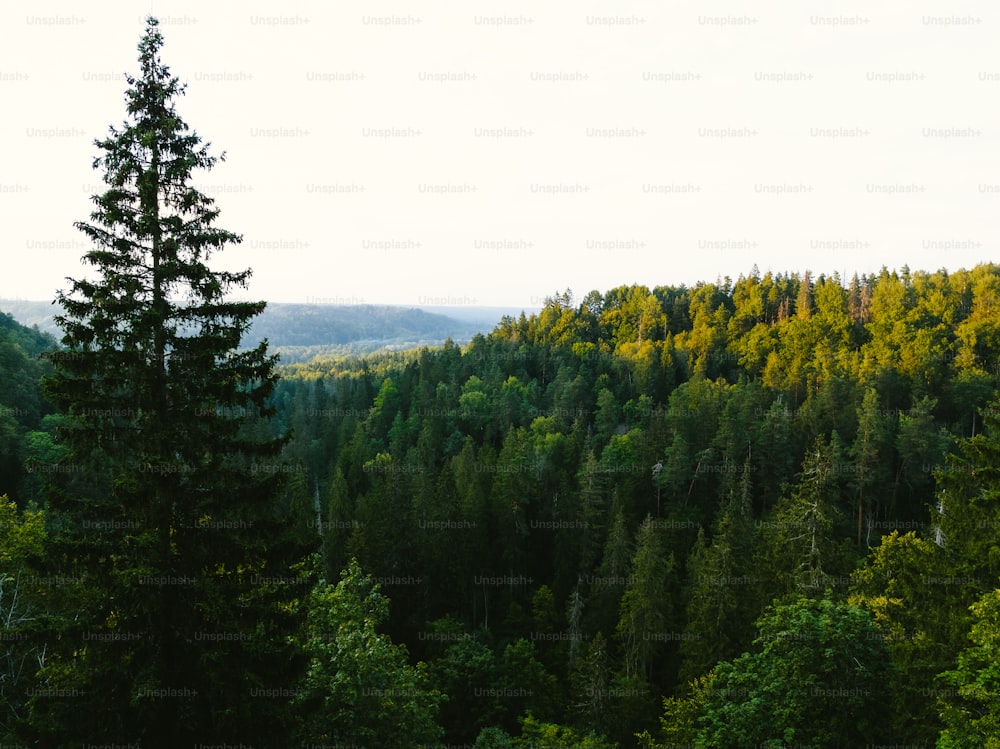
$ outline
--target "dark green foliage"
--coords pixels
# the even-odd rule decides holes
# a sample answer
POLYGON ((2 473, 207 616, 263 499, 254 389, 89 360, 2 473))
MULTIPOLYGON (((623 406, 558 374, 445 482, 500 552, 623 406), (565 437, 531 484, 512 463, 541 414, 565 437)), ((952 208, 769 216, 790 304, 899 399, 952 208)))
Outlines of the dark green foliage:
POLYGON ((806 455, 798 482, 793 490, 779 500, 774 509, 761 523, 762 531, 759 552, 762 573, 760 581, 771 597, 781 597, 790 594, 816 596, 832 585, 843 585, 858 559, 845 548, 843 514, 839 500, 846 471, 839 439, 835 431, 828 445, 822 437, 816 439, 806 455))
POLYGON ((305 601, 307 616, 303 649, 310 659, 306 675, 295 695, 296 706, 303 719, 301 740, 307 745, 379 746, 389 749, 403 749, 424 743, 433 743, 441 737, 441 730, 435 720, 442 694, 430 687, 425 663, 409 666, 405 647, 392 644, 388 637, 377 631, 388 615, 389 602, 352 559, 335 586, 320 578, 305 601))
POLYGON ((445 740, 449 743, 463 743, 473 741, 482 729, 498 723, 504 712, 501 704, 496 661, 492 648, 470 636, 454 633, 460 638, 448 647, 442 656, 433 660, 430 664, 431 683, 447 697, 441 708, 441 722, 446 728, 445 740))
POLYGON ((38 564, 46 536, 44 513, 34 507, 21 512, 6 495, 0 495, 0 743, 14 745, 30 724, 30 705, 33 693, 39 687, 36 674, 47 647, 34 634, 37 620, 45 611, 45 586, 39 583, 38 564))
POLYGON ((746 649, 752 638, 750 623, 758 600, 755 594, 762 582, 754 572, 753 556, 758 540, 757 528, 751 513, 751 467, 748 461, 743 468, 739 490, 728 497, 717 519, 711 542, 701 532, 687 562, 688 587, 687 622, 680 643, 679 651, 684 660, 679 676, 682 684, 708 672, 719 661, 734 657, 746 649))
POLYGON ((720 749, 739 749, 752 746, 780 747, 802 745, 847 749, 892 738, 891 727, 886 724, 884 707, 890 696, 887 680, 892 665, 881 634, 864 611, 826 598, 802 600, 768 610, 758 622, 759 634, 752 651, 714 668, 709 695, 698 723, 695 745, 720 749))
MULTIPOLYGON (((849 287, 823 275, 757 274, 692 289, 626 287, 590 294, 576 308, 571 293, 560 292, 537 316, 504 317, 492 333, 455 347, 288 368, 280 386, 282 422, 296 425, 296 440, 288 448, 289 459, 306 459, 310 485, 319 485, 331 564, 353 552, 377 575, 404 576, 419 582, 386 587, 396 606, 386 628, 427 661, 441 691, 454 696, 440 715, 448 740, 472 741, 489 725, 516 737, 519 711, 532 707, 542 721, 549 708, 463 701, 477 679, 501 680, 499 665, 508 646, 537 636, 534 658, 564 685, 555 698, 554 720, 629 744, 634 733, 653 726, 657 701, 673 699, 670 713, 690 717, 703 713, 705 690, 686 691, 716 665, 751 649, 754 622, 776 597, 789 605, 801 598, 820 599, 829 586, 839 606, 847 598, 850 576, 869 548, 875 553, 895 529, 919 528, 926 539, 937 485, 933 472, 956 435, 984 429, 982 409, 996 383, 985 358, 1000 353, 985 330, 973 289, 989 290, 1000 269, 986 264, 970 271, 892 274, 857 278, 849 287), (451 615, 463 631, 479 631, 477 653, 448 655, 421 637, 425 622, 451 615), (632 569, 640 557, 660 560, 641 584, 632 569), (491 663, 478 677, 468 667, 491 663)), ((933 648, 914 643, 907 672, 903 644, 887 641, 896 668, 887 722, 900 736, 927 738, 940 724, 905 673, 929 679, 950 665, 964 635, 961 616, 928 631, 952 644, 933 648), (927 731, 902 734, 906 705, 919 705, 927 731)))
POLYGON ((35 493, 21 483, 30 480, 22 464, 30 456, 25 444, 29 432, 40 429, 43 417, 51 410, 44 401, 38 384, 41 377, 52 371, 47 357, 57 344, 51 336, 19 325, 9 314, 0 312, 0 493, 22 498, 35 493))
POLYGON ((107 190, 95 198, 91 222, 77 224, 93 244, 83 259, 95 272, 59 294, 64 350, 53 355, 55 370, 44 390, 62 416, 55 433, 65 452, 48 492, 48 513, 55 532, 47 552, 48 571, 69 581, 52 592, 46 655, 32 709, 33 735, 47 745, 71 745, 82 741, 174 747, 195 742, 277 745, 292 725, 288 706, 301 662, 288 640, 296 625, 287 603, 298 594, 289 568, 305 551, 283 519, 277 490, 287 469, 277 459, 282 442, 267 435, 268 400, 276 379, 266 345, 239 351, 240 339, 264 303, 226 301, 228 291, 246 287, 250 272, 210 271, 207 262, 212 253, 241 238, 214 225, 219 213, 211 200, 190 185, 194 171, 211 169, 217 160, 177 114, 173 102, 185 89, 160 61, 161 33, 151 17, 139 47, 140 74, 127 77, 127 120, 97 144, 107 190))
POLYGON ((937 745, 941 749, 969 749, 1000 746, 1000 648, 1000 589, 985 594, 970 608, 974 618, 969 635, 971 645, 959 654, 957 668, 941 674, 938 680, 939 688, 933 691, 940 696, 941 714, 945 726, 937 745))
POLYGON ((976 436, 959 441, 955 452, 949 455, 945 463, 935 474, 940 491, 933 520, 936 538, 949 552, 956 575, 962 576, 969 588, 979 594, 994 587, 1000 573, 1000 536, 996 533, 1000 526, 1000 402, 995 401, 981 412, 982 423, 976 436))
POLYGON ((662 534, 657 529, 651 517, 647 516, 637 534, 635 554, 630 564, 626 587, 620 602, 620 616, 615 633, 622 643, 625 676, 647 678, 652 675, 659 644, 667 641, 672 623, 671 588, 671 576, 674 564, 673 556, 666 553, 662 540, 662 534))

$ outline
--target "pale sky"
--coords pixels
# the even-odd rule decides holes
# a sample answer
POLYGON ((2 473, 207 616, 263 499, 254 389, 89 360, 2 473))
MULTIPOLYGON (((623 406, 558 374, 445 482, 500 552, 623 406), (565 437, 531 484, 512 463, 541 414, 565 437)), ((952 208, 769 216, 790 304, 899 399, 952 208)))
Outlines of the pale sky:
POLYGON ((750 271, 876 272, 881 266, 951 270, 997 259, 1000 209, 1000 10, 995 2, 810 2, 513 0, 334 2, 5 0, 0 7, 0 222, 3 244, 0 298, 50 299, 68 276, 80 276, 84 237, 71 223, 89 217, 89 196, 102 189, 92 142, 124 119, 123 72, 137 72, 137 47, 146 13, 158 15, 165 38, 163 59, 189 87, 177 111, 228 160, 199 180, 218 199, 221 226, 243 234, 245 242, 218 255, 219 267, 255 269, 248 298, 295 302, 540 306, 544 297, 569 286, 577 296, 623 284, 687 284, 750 271))

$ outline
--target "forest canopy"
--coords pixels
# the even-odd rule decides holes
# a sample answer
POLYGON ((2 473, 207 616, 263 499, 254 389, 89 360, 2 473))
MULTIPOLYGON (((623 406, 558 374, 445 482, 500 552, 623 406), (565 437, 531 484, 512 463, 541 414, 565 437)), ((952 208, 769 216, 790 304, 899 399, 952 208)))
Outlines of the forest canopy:
MULTIPOLYGON (((280 427, 295 434, 285 456, 303 470, 300 491, 321 506, 317 527, 329 571, 356 557, 394 602, 387 630, 425 659, 456 658, 472 645, 458 641, 442 652, 430 623, 450 627, 495 659, 519 642, 528 642, 559 686, 538 706, 501 701, 494 716, 466 726, 451 704, 441 708, 448 741, 470 741, 495 723, 516 738, 521 710, 630 746, 644 730, 649 742, 719 746, 703 679, 721 678, 720 665, 753 653, 763 616, 791 615, 810 601, 828 600, 852 627, 874 627, 885 654, 871 653, 894 686, 871 710, 869 739, 933 743, 956 708, 946 705, 959 694, 936 681, 967 645, 971 605, 997 587, 997 577, 971 531, 947 530, 990 472, 947 456, 995 435, 1000 354, 1000 267, 989 264, 954 272, 888 271, 866 276, 758 273, 687 287, 625 286, 576 298, 569 290, 553 294, 538 315, 505 318, 467 346, 287 366, 275 392, 280 427), (668 700, 666 717, 655 719, 662 697, 668 700)), ((449 694, 464 694, 471 681, 441 686, 449 694)), ((976 523, 996 522, 988 506, 976 523)), ((818 702, 798 715, 804 726, 818 702)))
MULTIPOLYGON (((313 594, 306 600, 300 652, 312 664, 292 704, 308 736, 323 736, 324 724, 373 739, 412 719, 428 739, 488 746, 786 746, 804 742, 833 747, 870 742, 981 746, 995 734, 990 680, 989 617, 1000 575, 996 465, 1000 464, 997 314, 1000 267, 983 265, 950 273, 897 271, 856 278, 758 273, 687 288, 629 286, 575 299, 570 291, 555 293, 537 315, 502 318, 492 332, 458 346, 282 365, 269 402, 275 414, 259 437, 286 440, 281 458, 285 523, 301 548, 319 548, 313 594), (405 689, 410 719, 395 711, 361 725, 341 718, 350 689, 316 678, 335 667, 351 651, 355 687, 380 668, 379 695, 405 689), (350 621, 363 625, 371 655, 326 638, 332 627, 351 638, 350 621), (838 641, 856 673, 823 655, 838 641)), ((12 465, 3 488, 25 512, 44 512, 45 464, 60 460, 50 410, 36 387, 47 359, 59 356, 53 340, 8 323, 0 341, 13 375, 3 381, 12 465)), ((369 692, 355 708, 379 715, 369 692)))

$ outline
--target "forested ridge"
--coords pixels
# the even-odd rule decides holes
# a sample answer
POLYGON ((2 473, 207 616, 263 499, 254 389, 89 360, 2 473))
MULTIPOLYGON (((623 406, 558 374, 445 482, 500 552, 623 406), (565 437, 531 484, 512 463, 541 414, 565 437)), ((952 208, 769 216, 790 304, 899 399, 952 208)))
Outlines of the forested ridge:
MULTIPOLYGON (((517 736, 519 715, 565 723, 632 747, 637 732, 658 745, 747 746, 774 738, 773 707, 802 701, 801 714, 787 719, 789 745, 855 746, 866 741, 933 745, 955 710, 956 689, 940 681, 969 643, 970 606, 997 588, 994 505, 974 501, 995 491, 995 466, 977 452, 995 441, 1000 267, 984 265, 951 273, 895 271, 862 277, 758 273, 685 288, 628 286, 575 299, 569 291, 553 295, 539 315, 504 318, 490 335, 476 337, 469 346, 287 367, 275 393, 280 427, 295 434, 286 455, 295 466, 300 504, 317 504, 325 558, 331 573, 355 556, 393 602, 387 631, 436 672, 448 696, 440 717, 451 743, 471 742, 491 724, 517 736), (708 699, 704 680, 736 679, 719 664, 768 651, 758 616, 804 616, 822 603, 868 633, 866 674, 883 673, 862 698, 849 689, 861 676, 838 672, 841 702, 833 691, 791 701, 811 678, 796 683, 770 655, 771 704, 743 704, 739 720, 708 699), (534 685, 532 697, 475 698, 475 685, 501 684, 510 649, 528 651, 554 680, 534 685)), ((815 658, 813 678, 824 685, 823 659, 806 640, 794 658, 815 658)))
MULTIPOLYGON (((385 730, 399 705, 425 722, 423 745, 530 746, 849 746, 887 744, 975 746, 996 734, 995 615, 1000 608, 997 380, 1000 266, 984 265, 951 273, 896 271, 856 278, 767 273, 686 287, 621 287, 575 300, 569 291, 552 295, 539 315, 503 318, 492 332, 459 346, 283 366, 271 397, 270 435, 290 435, 280 463, 265 464, 286 479, 284 517, 301 547, 320 550, 319 579, 338 580, 360 610, 338 610, 391 648, 365 662, 349 647, 333 662, 368 686, 341 697, 385 730), (385 679, 383 658, 395 663, 404 685, 385 679)), ((6 495, 11 560, 44 515, 45 487, 60 456, 55 416, 38 389, 38 380, 60 353, 52 338, 5 319, 0 335, 6 495)), ((325 686, 289 690, 307 725, 325 686)), ((319 586, 307 619, 338 616, 336 605, 318 603, 319 586)), ((9 655, 27 645, 9 635, 9 655)))
MULTIPOLYGON (((348 304, 340 302, 334 297, 329 302, 319 298, 306 304, 270 303, 251 325, 242 340, 244 346, 256 345, 267 338, 270 350, 279 354, 284 362, 308 361, 317 356, 358 355, 382 349, 397 350, 442 344, 447 338, 466 342, 477 332, 488 330, 499 314, 490 318, 490 324, 484 325, 473 320, 453 318, 438 311, 383 305, 348 304)), ((0 307, 23 324, 37 326, 41 332, 56 336, 61 333, 53 318, 64 311, 50 301, 0 300, 0 307)))

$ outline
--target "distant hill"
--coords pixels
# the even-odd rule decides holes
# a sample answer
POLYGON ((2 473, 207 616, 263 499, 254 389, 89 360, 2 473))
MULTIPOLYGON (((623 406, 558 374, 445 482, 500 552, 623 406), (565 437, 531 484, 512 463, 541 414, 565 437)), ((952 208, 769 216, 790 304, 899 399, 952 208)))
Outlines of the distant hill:
POLYGON ((0 312, 8 314, 21 325, 31 328, 36 326, 41 332, 50 334, 59 339, 62 334, 58 327, 53 323, 53 317, 62 309, 50 301, 37 301, 0 299, 0 312))
POLYGON ((40 394, 39 379, 51 371, 50 362, 39 358, 39 354, 53 349, 56 344, 51 337, 34 329, 22 326, 11 316, 0 311, 0 496, 6 494, 12 498, 24 499, 24 495, 17 492, 24 473, 21 462, 26 457, 24 441, 26 434, 39 429, 42 417, 51 409, 40 394))
POLYGON ((370 305, 348 306, 334 305, 278 304, 272 303, 267 306, 264 313, 255 320, 247 339, 247 343, 256 343, 266 337, 274 346, 298 346, 344 344, 360 341, 395 341, 401 339, 424 338, 441 339, 473 336, 478 330, 478 326, 441 315, 429 313, 419 309, 370 305))
MULTIPOLYGON (((504 315, 519 316, 521 309, 493 307, 455 307, 413 308, 384 305, 325 305, 269 303, 263 314, 257 318, 244 341, 245 345, 252 346, 267 338, 272 349, 281 355, 283 363, 307 361, 318 355, 364 353, 380 350, 402 350, 415 347, 440 345, 448 338, 459 344, 466 343, 477 333, 491 331, 504 315)), ((0 300, 0 311, 6 312, 23 325, 33 326, 60 339, 62 334, 52 319, 61 309, 49 301, 0 300)))

